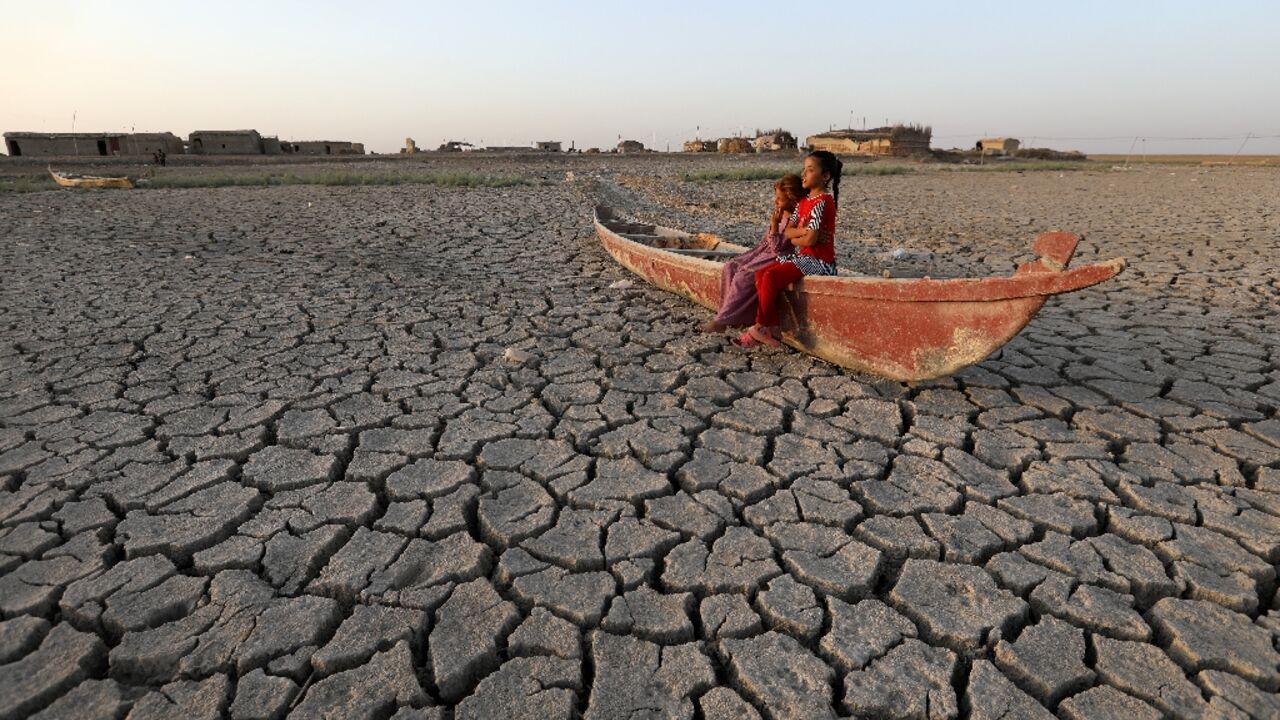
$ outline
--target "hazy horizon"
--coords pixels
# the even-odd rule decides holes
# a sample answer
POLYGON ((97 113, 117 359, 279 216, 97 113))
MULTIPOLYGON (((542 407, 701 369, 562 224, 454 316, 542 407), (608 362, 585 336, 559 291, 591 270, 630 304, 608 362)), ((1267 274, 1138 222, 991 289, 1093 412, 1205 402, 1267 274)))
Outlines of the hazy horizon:
POLYGON ((125 4, 75 2, 9 3, 0 17, 0 67, 8 68, 0 131, 70 132, 107 131, 170 131, 184 137, 192 130, 247 128, 293 140, 354 140, 377 152, 395 152, 409 136, 427 150, 448 139, 491 145, 527 145, 537 140, 558 140, 578 148, 614 146, 621 136, 664 151, 698 135, 707 139, 781 126, 802 137, 834 127, 906 122, 932 125, 935 147, 967 147, 983 134, 1019 137, 1024 144, 1099 153, 1234 153, 1250 133, 1243 154, 1280 154, 1280 93, 1261 85, 1266 67, 1280 67, 1280 6, 1254 2, 1126 6, 1090 1, 1043 9, 1002 2, 916 4, 913 19, 891 6, 822 6, 814 17, 782 14, 772 3, 650 3, 640 11, 560 2, 531 6, 506 2, 423 7, 405 2, 369 2, 353 8, 331 2, 258 4, 235 0, 214 6, 141 0, 125 4))

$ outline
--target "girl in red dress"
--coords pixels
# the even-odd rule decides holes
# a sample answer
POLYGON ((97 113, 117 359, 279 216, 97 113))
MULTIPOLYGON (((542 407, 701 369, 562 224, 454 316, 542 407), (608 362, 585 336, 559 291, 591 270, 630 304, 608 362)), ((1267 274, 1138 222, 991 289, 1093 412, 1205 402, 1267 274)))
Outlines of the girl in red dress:
POLYGON ((790 223, 783 234, 798 249, 796 253, 778 256, 775 261, 757 271, 755 277, 758 299, 756 323, 733 342, 742 347, 751 348, 761 344, 775 346, 780 344, 778 337, 780 295, 786 287, 808 275, 836 275, 834 239, 836 212, 842 168, 842 162, 831 152, 820 150, 810 153, 805 159, 801 177, 803 186, 810 193, 797 206, 790 223))

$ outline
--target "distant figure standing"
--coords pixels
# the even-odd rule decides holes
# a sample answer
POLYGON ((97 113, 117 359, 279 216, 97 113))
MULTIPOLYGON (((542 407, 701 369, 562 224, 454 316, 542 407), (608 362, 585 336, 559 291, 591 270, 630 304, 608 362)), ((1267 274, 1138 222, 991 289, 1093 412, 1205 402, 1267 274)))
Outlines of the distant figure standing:
POLYGON ((774 211, 764 237, 754 248, 727 261, 721 270, 721 293, 718 311, 715 317, 697 328, 703 332, 721 332, 727 327, 751 325, 756 316, 757 306, 757 291, 755 281, 755 271, 774 262, 776 257, 794 252, 794 246, 782 236, 789 224, 789 218, 805 193, 800 176, 788 174, 774 183, 775 195, 774 211))
POLYGON ((164 149, 160 149, 157 153, 158 164, 163 167, 167 165, 167 155, 164 149))

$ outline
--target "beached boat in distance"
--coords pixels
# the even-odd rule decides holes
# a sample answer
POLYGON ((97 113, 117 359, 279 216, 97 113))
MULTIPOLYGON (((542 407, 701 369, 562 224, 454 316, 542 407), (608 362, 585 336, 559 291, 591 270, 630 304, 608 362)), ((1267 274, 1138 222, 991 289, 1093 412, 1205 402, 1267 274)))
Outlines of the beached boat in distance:
MULTIPOLYGON (((895 279, 850 275, 808 277, 785 293, 782 330, 785 344, 835 364, 901 381, 915 381, 945 376, 985 359, 1021 331, 1050 296, 1090 287, 1117 275, 1126 265, 1123 257, 1067 270, 1079 238, 1067 232, 1045 232, 1031 246, 1039 260, 1023 264, 1010 276, 955 279, 895 279)), ((714 311, 719 303, 721 262, 748 249, 705 234, 692 234, 666 227, 624 221, 606 206, 597 206, 595 223, 601 243, 618 262, 653 285, 681 295, 714 311)))
POLYGON ((65 188, 111 188, 130 189, 134 187, 133 181, 127 177, 106 177, 60 173, 49 168, 49 173, 58 185, 65 188))

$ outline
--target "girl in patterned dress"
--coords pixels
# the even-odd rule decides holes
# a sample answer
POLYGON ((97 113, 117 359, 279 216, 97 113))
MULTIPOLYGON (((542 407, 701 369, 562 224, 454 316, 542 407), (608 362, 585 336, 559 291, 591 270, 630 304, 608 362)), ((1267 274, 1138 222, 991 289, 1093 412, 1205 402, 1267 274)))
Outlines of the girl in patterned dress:
POLYGON ((805 158, 802 182, 809 195, 799 203, 783 236, 799 249, 795 253, 778 256, 775 261, 758 270, 755 277, 758 300, 757 305, 756 323, 733 342, 746 349, 762 345, 779 346, 779 304, 781 293, 786 287, 808 275, 836 275, 834 239, 837 206, 842 164, 831 151, 813 151, 805 158))
POLYGON ((762 240, 752 249, 726 262, 721 272, 721 293, 719 307, 715 317, 697 328, 703 332, 720 332, 731 326, 741 327, 753 324, 757 311, 756 287, 754 277, 757 270, 774 262, 776 256, 794 253, 795 248, 782 235, 794 218, 793 211, 806 193, 799 175, 787 174, 775 182, 775 206, 769 225, 762 240))

